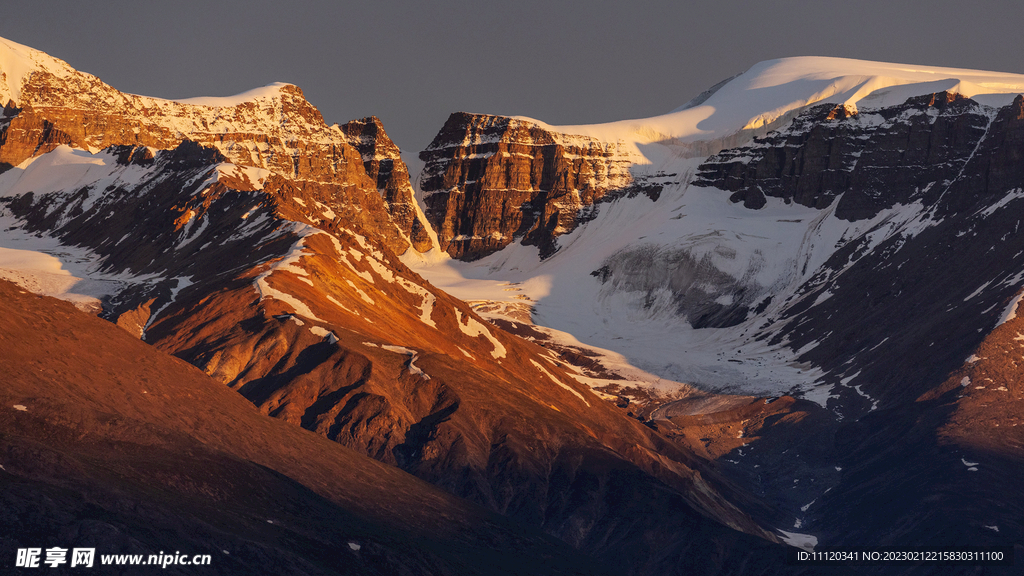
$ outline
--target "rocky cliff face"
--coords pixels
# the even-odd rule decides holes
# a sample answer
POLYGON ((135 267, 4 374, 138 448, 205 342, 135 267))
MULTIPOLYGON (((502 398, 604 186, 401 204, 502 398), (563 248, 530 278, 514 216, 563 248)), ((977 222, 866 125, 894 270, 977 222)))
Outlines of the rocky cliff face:
POLYGON ((835 214, 845 220, 868 219, 883 209, 919 201, 930 206, 949 184, 942 185, 943 180, 955 176, 972 156, 993 121, 977 103, 956 93, 942 92, 908 99, 903 105, 860 112, 853 106, 821 104, 801 114, 788 126, 756 140, 752 145, 723 151, 702 164, 694 181, 694 185, 709 186, 732 192, 731 199, 749 208, 759 208, 765 205, 765 196, 778 197, 811 207, 825 208, 841 195, 835 214))
POLYGON ((990 108, 954 93, 944 92, 909 99, 901 106, 857 111, 842 107, 818 106, 797 117, 790 126, 741 148, 724 151, 701 165, 694 183, 732 192, 731 199, 757 211, 770 196, 821 209, 835 204, 835 216, 843 220, 876 222, 862 237, 847 240, 801 288, 777 318, 762 327, 762 336, 779 342, 787 338, 796 348, 814 342, 803 357, 835 371, 843 364, 861 366, 866 388, 876 397, 905 400, 923 393, 959 365, 988 330, 1019 287, 1015 280, 1019 250, 1014 241, 1017 223, 1012 211, 1024 186, 1024 97, 1018 96, 1008 107, 990 108), (931 347, 934 337, 949 341, 945 354, 921 365, 918 346, 931 347), (896 329, 915 330, 922 340, 897 342, 888 337, 896 329), (959 304, 936 304, 932 314, 922 313, 930 304, 962 292, 959 304), (907 372, 898 385, 891 381, 898 365, 907 372), (866 307, 851 307, 849 302, 865 302, 866 307))
POLYGON ((515 241, 538 246, 543 258, 557 250, 557 237, 573 230, 580 223, 592 218, 598 202, 604 199, 642 193, 656 198, 661 188, 656 182, 631 176, 630 168, 636 159, 623 143, 605 143, 594 138, 556 133, 531 122, 506 117, 457 113, 451 115, 439 133, 420 157, 426 163, 420 178, 420 186, 425 195, 426 215, 438 233, 441 248, 456 258, 474 259, 501 249, 515 241))
POLYGON ((376 181, 378 189, 386 204, 392 219, 405 236, 409 238, 414 248, 420 252, 427 252, 433 247, 433 243, 427 231, 428 226, 415 200, 408 169, 401 157, 399 148, 388 138, 380 121, 375 116, 345 123, 340 128, 350 144, 361 153, 367 174, 376 181))
MULTIPOLYGON (((338 125, 328 126, 317 109, 305 99, 299 87, 278 83, 234 97, 174 101, 122 93, 91 75, 74 70, 65 63, 40 52, 4 42, 5 52, 19 58, 22 75, 6 77, 7 102, 0 125, 0 168, 16 166, 27 159, 64 145, 95 152, 113 146, 146 147, 156 149, 173 149, 186 139, 215 149, 235 165, 262 168, 286 178, 294 187, 321 196, 330 213, 349 222, 354 221, 399 254, 410 246, 411 225, 405 208, 395 207, 400 222, 393 222, 387 204, 378 190, 377 173, 369 174, 362 155, 338 125)), ((374 131, 368 145, 388 150, 395 148, 382 129, 374 131)), ((425 246, 421 234, 417 245, 425 246)))

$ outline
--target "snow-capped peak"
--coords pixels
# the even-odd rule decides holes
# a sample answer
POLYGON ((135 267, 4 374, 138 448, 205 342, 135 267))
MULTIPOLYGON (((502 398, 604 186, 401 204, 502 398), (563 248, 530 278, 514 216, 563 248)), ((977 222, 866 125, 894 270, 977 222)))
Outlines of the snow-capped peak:
POLYGON ((876 62, 832 57, 792 57, 761 62, 739 75, 714 87, 686 105, 667 114, 649 118, 580 126, 552 126, 533 119, 523 118, 555 132, 591 136, 607 142, 619 141, 646 144, 657 142, 692 149, 692 156, 705 156, 724 146, 737 146, 745 136, 753 137, 777 126, 808 106, 829 103, 858 107, 877 108, 900 104, 910 97, 944 91, 955 92, 987 105, 1000 106, 1008 104, 1015 95, 1024 92, 1024 75, 1008 73, 876 62))
POLYGON ((79 73, 65 62, 36 49, 13 42, 4 38, 0 37, 0 106, 4 105, 13 100, 17 105, 20 101, 22 84, 31 74, 38 71, 45 71, 60 77, 79 73))
MULTIPOLYGON (((35 72, 44 71, 61 78, 76 75, 92 76, 75 69, 65 62, 36 49, 0 37, 0 108, 12 100, 17 105, 21 105, 21 90, 26 80, 35 72)), ((198 97, 178 99, 147 98, 156 101, 167 101, 196 106, 217 107, 231 107, 247 102, 252 102, 280 97, 284 88, 296 89, 293 84, 275 82, 265 86, 249 90, 232 96, 218 97, 198 97)))
POLYGON ((235 95, 222 97, 195 97, 180 99, 161 99, 148 97, 153 100, 161 100, 196 106, 217 107, 232 107, 245 103, 271 99, 282 96, 283 89, 287 88, 296 89, 295 85, 289 83, 275 82, 262 87, 249 90, 235 95))

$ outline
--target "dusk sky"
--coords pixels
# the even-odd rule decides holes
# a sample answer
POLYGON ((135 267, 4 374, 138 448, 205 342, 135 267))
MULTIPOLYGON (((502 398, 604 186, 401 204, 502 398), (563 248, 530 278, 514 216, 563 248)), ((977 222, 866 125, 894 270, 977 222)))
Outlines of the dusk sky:
POLYGON ((672 110, 710 86, 763 60, 788 56, 818 55, 1024 73, 1023 3, 1014 0, 965 3, 939 0, 903 3, 874 0, 843 4, 800 0, 755 3, 724 0, 713 2, 583 2, 529 1, 496 3, 453 0, 426 2, 380 0, 365 3, 297 0, 292 2, 189 0, 169 2, 6 0, 0 19, 0 36, 44 51, 124 91, 167 98, 229 95, 277 81, 296 83, 331 124, 375 114, 404 152, 423 150, 451 112, 460 111, 529 116, 554 124, 581 124, 651 116, 672 110))

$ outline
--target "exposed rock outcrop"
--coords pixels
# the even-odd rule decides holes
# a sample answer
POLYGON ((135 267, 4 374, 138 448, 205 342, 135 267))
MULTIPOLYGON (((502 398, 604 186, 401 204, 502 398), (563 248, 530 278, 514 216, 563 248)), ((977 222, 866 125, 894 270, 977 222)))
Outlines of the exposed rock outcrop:
POLYGON ((788 126, 757 139, 750 145, 723 151, 702 164, 694 180, 695 185, 711 186, 732 192, 731 199, 753 209, 765 206, 765 196, 781 198, 811 207, 824 208, 841 195, 835 214, 840 218, 854 220, 872 217, 882 209, 919 200, 929 205, 945 189, 941 181, 953 178, 971 157, 988 130, 992 118, 976 103, 955 93, 943 92, 912 98, 901 106, 860 111, 854 107, 826 104, 813 107, 798 116, 788 126))
POLYGON ((475 259, 498 250, 518 240, 527 245, 537 245, 543 258, 557 250, 557 236, 571 231, 579 224, 592 218, 598 202, 625 195, 647 194, 655 199, 660 192, 660 184, 631 176, 630 167, 636 159, 623 142, 606 143, 590 137, 556 133, 532 122, 507 117, 456 113, 450 116, 442 129, 420 157, 426 163, 420 178, 420 186, 425 195, 427 216, 437 232, 442 249, 458 259, 475 259))
POLYGON ((427 252, 434 246, 427 231, 428 226, 416 203, 408 169, 401 157, 401 151, 386 134, 380 120, 375 117, 370 117, 349 122, 340 127, 348 140, 362 155, 366 172, 377 184, 378 189, 384 199, 392 219, 398 227, 410 240, 414 248, 420 252, 427 252))
MULTIPOLYGON (((274 84, 233 97, 174 101, 123 93, 93 76, 73 69, 64 62, 26 47, 17 47, 26 53, 20 56, 27 71, 19 78, 7 78, 11 100, 0 123, 0 170, 63 145, 96 152, 111 146, 147 147, 154 149, 174 149, 187 140, 215 149, 235 165, 261 168, 286 178, 297 190, 308 190, 324 199, 328 210, 360 224, 371 235, 399 254, 410 246, 410 237, 423 248, 422 234, 412 234, 406 208, 392 209, 399 217, 394 224, 381 193, 401 186, 390 184, 378 191, 379 169, 368 175, 362 152, 351 145, 348 137, 337 125, 327 126, 320 112, 305 99, 300 88, 287 84, 274 84)), ((380 128, 381 148, 394 147, 380 128)), ((401 167, 393 180, 401 181, 401 167)))

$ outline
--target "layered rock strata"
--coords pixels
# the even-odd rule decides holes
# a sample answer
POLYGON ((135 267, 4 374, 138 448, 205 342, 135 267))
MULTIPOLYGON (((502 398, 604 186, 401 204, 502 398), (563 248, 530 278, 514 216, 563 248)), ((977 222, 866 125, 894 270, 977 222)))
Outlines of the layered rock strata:
POLYGON ((704 162, 696 174, 694 184, 719 188, 733 193, 731 199, 749 208, 759 208, 765 205, 765 196, 783 198, 810 207, 825 208, 841 195, 835 215, 846 220, 868 219, 883 209, 920 200, 928 205, 936 199, 976 151, 982 138, 987 136, 992 119, 986 109, 956 93, 942 92, 909 99, 900 106, 859 111, 852 106, 826 104, 813 107, 798 116, 788 126, 757 139, 750 145, 723 151, 704 162))
POLYGON ((375 117, 370 117, 349 122, 340 127, 351 145, 361 152, 367 174, 376 181, 378 189, 386 204, 392 219, 398 227, 410 240, 414 248, 420 252, 427 252, 433 247, 433 243, 427 231, 429 227, 416 202, 407 166, 401 157, 401 151, 386 134, 380 120, 375 117))
POLYGON ((419 184, 425 196, 426 215, 437 232, 441 248, 456 258, 475 259, 501 249, 516 241, 538 246, 543 258, 557 251, 557 237, 573 230, 581 223, 593 218, 598 202, 625 195, 647 194, 655 199, 662 189, 658 183, 631 174, 630 169, 637 158, 623 142, 606 143, 594 138, 556 133, 532 122, 507 117, 456 113, 450 116, 442 129, 420 157, 425 163, 419 184))
MULTIPOLYGON (((304 98, 301 88, 288 84, 274 84, 233 97, 203 98, 175 101, 124 93, 39 51, 5 42, 1 48, 19 56, 28 72, 19 77, 5 75, 7 100, 0 126, 0 171, 63 144, 94 152, 113 146, 147 147, 154 149, 174 149, 186 139, 217 150, 233 164, 262 168, 288 179, 293 186, 329 197, 328 210, 356 222, 399 254, 410 246, 411 225, 405 206, 395 208, 400 222, 393 222, 388 205, 378 189, 377 172, 368 175, 362 152, 349 143, 349 138, 338 125, 326 125, 320 112, 304 98)), ((363 145, 390 151, 396 148, 380 128, 363 145)), ((425 245, 420 233, 415 241, 422 249, 425 245)))

